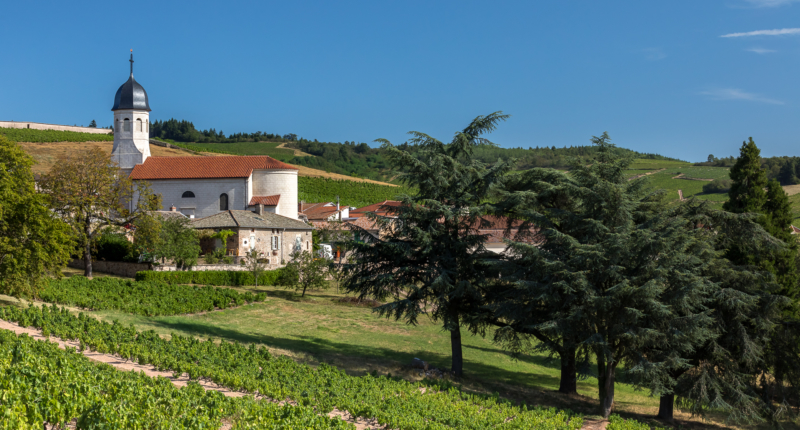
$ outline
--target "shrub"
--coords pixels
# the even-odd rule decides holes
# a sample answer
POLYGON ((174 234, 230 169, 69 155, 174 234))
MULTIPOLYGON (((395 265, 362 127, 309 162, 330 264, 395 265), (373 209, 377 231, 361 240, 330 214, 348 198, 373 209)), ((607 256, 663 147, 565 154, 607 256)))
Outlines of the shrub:
POLYGON ((707 194, 718 193, 726 193, 730 190, 732 181, 729 179, 716 179, 708 183, 703 186, 703 192, 707 194))
POLYGON ((95 258, 99 260, 112 261, 135 261, 133 244, 128 240, 124 233, 113 232, 109 230, 105 230, 101 234, 96 243, 96 247, 95 258))
MULTIPOLYGON (((621 418, 619 415, 613 414, 609 418, 609 423, 606 428, 606 430, 651 430, 650 426, 646 424, 633 420, 628 420, 621 418)), ((659 427, 654 427, 654 430, 666 430, 666 429, 659 427)))
MULTIPOLYGON (((255 284, 253 276, 250 272, 240 271, 177 271, 173 272, 141 271, 136 274, 136 281, 160 281, 172 284, 199 284, 217 286, 236 286, 253 285, 255 284)), ((284 269, 278 269, 276 270, 266 271, 258 278, 258 285, 276 285, 279 278, 284 269)))

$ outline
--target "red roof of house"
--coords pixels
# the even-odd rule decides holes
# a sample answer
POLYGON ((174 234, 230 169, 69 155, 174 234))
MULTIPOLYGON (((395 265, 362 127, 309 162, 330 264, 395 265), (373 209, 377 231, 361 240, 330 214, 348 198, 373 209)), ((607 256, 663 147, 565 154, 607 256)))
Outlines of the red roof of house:
POLYGON ((253 196, 249 202, 249 206, 253 206, 261 204, 265 206, 277 206, 280 199, 280 195, 275 195, 271 196, 253 196))
POLYGON ((331 206, 324 206, 324 204, 318 204, 320 205, 315 205, 310 208, 304 207, 301 213, 305 215, 310 220, 325 220, 331 216, 345 209, 347 207, 342 205, 338 211, 335 205, 331 206))
POLYGON ((206 156, 204 157, 148 157, 143 164, 135 166, 131 173, 130 178, 136 180, 183 179, 241 178, 248 178, 254 169, 268 169, 299 170, 295 167, 267 156, 206 156))
POLYGON ((350 211, 350 218, 358 218, 364 216, 368 212, 373 212, 379 215, 385 216, 391 212, 391 207, 397 207, 403 203, 399 201, 387 200, 383 202, 378 203, 355 209, 350 211))

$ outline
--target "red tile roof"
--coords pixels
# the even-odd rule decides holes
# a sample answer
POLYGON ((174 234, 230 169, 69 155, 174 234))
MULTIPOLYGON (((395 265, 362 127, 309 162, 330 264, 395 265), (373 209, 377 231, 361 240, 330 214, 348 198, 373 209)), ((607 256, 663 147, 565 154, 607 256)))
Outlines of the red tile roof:
POLYGON ((148 157, 143 164, 135 166, 129 178, 136 180, 182 179, 242 178, 248 178, 254 169, 268 169, 297 170, 297 168, 267 156, 207 156, 203 157, 148 157))
POLYGON ((302 213, 306 215, 309 220, 324 220, 337 213, 345 209, 347 207, 342 207, 338 211, 335 205, 333 206, 322 206, 314 207, 310 209, 304 209, 302 213))
POLYGON ((355 209, 350 211, 350 218, 359 218, 363 216, 368 212, 373 212, 379 215, 386 216, 390 214, 392 207, 397 207, 403 203, 399 201, 387 200, 381 203, 378 203, 355 209))
POLYGON ((261 204, 265 206, 277 206, 279 202, 280 195, 275 195, 271 196, 253 196, 249 202, 249 206, 253 206, 261 204))

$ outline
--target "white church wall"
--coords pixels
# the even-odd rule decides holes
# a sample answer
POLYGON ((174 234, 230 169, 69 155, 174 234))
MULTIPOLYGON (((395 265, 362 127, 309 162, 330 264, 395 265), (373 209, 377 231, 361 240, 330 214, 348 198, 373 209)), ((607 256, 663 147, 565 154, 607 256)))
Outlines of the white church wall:
POLYGON ((245 209, 248 203, 247 188, 247 181, 241 177, 231 179, 191 179, 169 180, 149 180, 153 193, 162 195, 162 210, 167 210, 173 205, 181 212, 188 216, 193 214, 195 218, 201 218, 213 215, 220 212, 220 195, 224 193, 228 195, 228 209, 239 210, 245 209), (194 194, 195 198, 183 198, 182 196, 185 191, 190 191, 194 194))
POLYGON ((252 175, 253 179, 253 195, 260 196, 280 195, 280 200, 275 213, 291 218, 297 219, 298 215, 298 172, 295 170, 254 170, 252 175))

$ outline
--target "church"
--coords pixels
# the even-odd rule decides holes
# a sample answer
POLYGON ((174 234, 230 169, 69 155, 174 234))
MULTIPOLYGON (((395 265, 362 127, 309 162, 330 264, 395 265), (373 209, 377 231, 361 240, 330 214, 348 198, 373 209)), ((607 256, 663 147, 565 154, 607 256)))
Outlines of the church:
POLYGON ((118 164, 120 169, 134 180, 146 181, 151 184, 152 191, 162 197, 162 211, 172 206, 189 218, 205 218, 224 211, 243 210, 276 214, 294 220, 298 220, 298 170, 292 166, 267 156, 152 157, 150 152, 149 133, 149 115, 151 111, 146 91, 133 77, 133 56, 131 52, 129 79, 117 89, 112 110, 114 114, 114 137, 112 160, 118 164))

